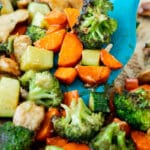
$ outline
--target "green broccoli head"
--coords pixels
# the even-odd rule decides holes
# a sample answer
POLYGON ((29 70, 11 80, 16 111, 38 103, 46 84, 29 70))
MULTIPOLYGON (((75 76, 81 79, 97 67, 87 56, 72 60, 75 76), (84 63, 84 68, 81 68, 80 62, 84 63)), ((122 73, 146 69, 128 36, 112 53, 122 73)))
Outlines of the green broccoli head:
POLYGON ((34 42, 45 36, 46 32, 45 30, 37 26, 32 25, 28 27, 26 32, 26 36, 27 35, 31 38, 32 42, 34 42))
POLYGON ((120 129, 119 123, 114 123, 116 122, 112 123, 101 129, 101 130, 97 136, 91 140, 90 145, 93 148, 91 149, 98 150, 110 150, 108 149, 117 150, 119 149, 124 150, 133 150, 135 149, 132 141, 127 139, 126 140, 125 132, 121 130, 120 129))
POLYGON ((75 26, 75 29, 85 48, 100 48, 102 45, 103 44, 109 43, 110 41, 111 36, 116 29, 117 27, 117 22, 113 19, 111 18, 107 15, 109 11, 113 9, 113 7, 112 3, 108 0, 92 0, 88 2, 86 7, 87 8, 83 7, 83 11, 80 17, 79 18, 79 24, 75 26))
POLYGON ((66 115, 65 117, 61 117, 53 118, 53 123, 55 131, 61 136, 65 137, 72 141, 81 142, 90 140, 100 128, 103 125, 104 119, 101 112, 97 113, 94 113, 86 106, 81 98, 79 98, 78 101, 74 100, 73 99, 70 107, 69 107, 63 104, 62 105, 66 113, 66 115))
POLYGON ((49 71, 37 72, 31 72, 31 71, 26 74, 24 76, 27 78, 22 77, 22 81, 25 83, 23 84, 27 83, 26 79, 29 79, 29 89, 28 98, 26 99, 30 100, 35 101, 36 104, 44 105, 45 107, 54 106, 58 106, 61 102, 63 98, 63 95, 61 90, 60 85, 58 81, 49 71))
POLYGON ((118 94, 115 95, 114 103, 117 115, 118 115, 118 117, 127 122, 134 128, 145 131, 149 128, 150 128, 150 102, 148 97, 148 93, 146 91, 142 90, 137 90, 139 91, 134 92, 118 94))
POLYGON ((34 136, 33 132, 26 128, 20 126, 16 126, 11 122, 7 122, 1 125, 0 126, 0 149, 3 150, 30 150, 31 148, 31 146, 33 142, 33 136, 34 136))
POLYGON ((28 89, 30 80, 33 78, 36 72, 32 70, 30 70, 26 72, 19 78, 21 79, 19 79, 21 84, 23 87, 28 89))

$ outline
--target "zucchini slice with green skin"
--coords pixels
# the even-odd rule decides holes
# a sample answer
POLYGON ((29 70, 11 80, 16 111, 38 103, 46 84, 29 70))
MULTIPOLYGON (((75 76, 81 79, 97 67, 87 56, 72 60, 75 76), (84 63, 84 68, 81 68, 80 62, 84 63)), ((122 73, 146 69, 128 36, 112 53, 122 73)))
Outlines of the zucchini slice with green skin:
POLYGON ((89 102, 89 106, 92 111, 97 112, 109 113, 110 111, 109 104, 109 100, 107 96, 106 97, 106 93, 102 92, 91 92, 90 95, 89 102))
POLYGON ((91 50, 87 49, 83 51, 82 54, 82 58, 81 63, 82 65, 93 66, 99 66, 100 58, 100 50, 91 50))

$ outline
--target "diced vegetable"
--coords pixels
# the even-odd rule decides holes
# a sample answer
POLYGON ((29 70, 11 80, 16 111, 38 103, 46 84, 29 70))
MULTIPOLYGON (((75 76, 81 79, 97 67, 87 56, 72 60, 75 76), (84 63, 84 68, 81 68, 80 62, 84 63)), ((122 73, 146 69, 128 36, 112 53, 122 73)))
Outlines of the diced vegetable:
POLYGON ((2 9, 0 9, 0 14, 5 14, 12 13, 14 10, 10 0, 1 0, 0 2, 2 6, 2 9))
POLYGON ((150 140, 148 136, 143 132, 139 131, 132 131, 131 134, 131 136, 136 146, 137 150, 149 150, 150 148, 150 140))
POLYGON ((16 108, 19 101, 19 93, 20 87, 19 82, 18 80, 6 77, 2 77, 0 80, 0 117, 12 117, 14 113, 16 108))
POLYGON ((73 91, 64 92, 64 96, 63 103, 67 105, 67 106, 71 106, 70 105, 73 99, 78 100, 79 96, 78 91, 76 90, 71 90, 73 91))
POLYGON ((119 69, 124 65, 120 64, 122 63, 120 62, 112 55, 104 49, 102 49, 100 53, 100 58, 104 65, 105 65, 111 68, 112 69, 119 69))
POLYGON ((46 143, 49 145, 53 145, 57 146, 62 147, 68 143, 68 140, 59 136, 55 136, 57 137, 50 137, 46 139, 46 143))
POLYGON ((48 28, 48 25, 44 18, 44 15, 40 12, 36 12, 32 20, 31 25, 37 26, 41 28, 48 28))
POLYGON ((87 49, 83 51, 82 54, 82 58, 81 63, 82 65, 93 66, 99 66, 100 58, 100 50, 87 50, 87 49))
POLYGON ((66 84, 70 84, 76 79, 77 73, 76 69, 71 67, 59 67, 58 69, 57 67, 57 71, 56 69, 54 76, 55 74, 55 77, 61 81, 66 84))
POLYGON ((48 29, 46 33, 47 34, 49 34, 55 31, 57 31, 61 29, 64 29, 64 25, 56 24, 52 25, 49 25, 48 29))
POLYGON ((54 145, 49 146, 47 145, 45 149, 46 150, 65 150, 63 148, 56 146, 52 146, 54 145))
POLYGON ((70 28, 71 28, 77 23, 79 15, 80 15, 80 10, 75 8, 65 8, 64 11, 67 17, 67 20, 70 28))
POLYGON ((89 102, 89 106, 92 111, 97 112, 102 112, 106 113, 110 112, 109 103, 109 99, 107 95, 103 92, 91 92, 90 95, 89 102))
POLYGON ((27 29, 27 25, 24 23, 21 23, 17 24, 15 28, 11 33, 13 35, 17 35, 15 34, 20 35, 26 34, 25 33, 27 29))
POLYGON ((57 52, 59 50, 64 38, 66 31, 63 29, 56 31, 49 34, 48 34, 34 43, 35 46, 41 48, 48 49, 46 50, 51 50, 55 52, 57 52))
POLYGON ((48 108, 50 109, 46 112, 45 117, 42 123, 40 128, 37 132, 36 139, 39 141, 45 141, 47 137, 51 137, 53 133, 53 129, 54 131, 53 127, 51 119, 52 121, 52 117, 57 116, 59 116, 59 112, 57 108, 48 108))
POLYGON ((133 90, 134 91, 138 90, 139 89, 143 89, 147 91, 150 91, 150 85, 146 84, 142 85, 141 84, 138 88, 133 90))
POLYGON ((80 59, 82 55, 83 46, 82 44, 76 35, 72 33, 67 33, 64 38, 61 49, 59 55, 58 62, 58 66, 63 67, 72 67, 76 65, 80 59))
POLYGON ((128 91, 133 90, 137 88, 138 88, 139 84, 138 79, 134 78, 127 78, 125 81, 125 87, 128 91))
POLYGON ((111 71, 108 67, 102 66, 84 66, 78 65, 76 68, 79 76, 80 78, 83 82, 88 84, 92 86, 95 85, 102 84, 100 83, 105 83, 109 77, 109 76, 111 72, 111 71))
POLYGON ((34 42, 38 40, 39 40, 39 39, 44 37, 46 33, 45 29, 39 28, 41 27, 30 25, 32 26, 28 26, 27 28, 26 35, 27 35, 31 38, 32 42, 34 42))
POLYGON ((44 3, 31 2, 31 4, 30 2, 28 6, 28 10, 30 13, 32 19, 36 13, 39 12, 43 14, 44 15, 48 14, 50 11, 50 9, 48 5, 44 3))
MULTIPOLYGON (((90 150, 89 146, 85 144, 80 143, 82 144, 72 142, 67 144, 63 147, 64 149, 65 150, 90 150)), ((80 131, 79 130, 79 132, 80 132, 80 131)))
POLYGON ((49 69, 53 67, 53 53, 54 52, 43 49, 37 48, 32 46, 28 46, 27 50, 23 53, 21 60, 21 69, 22 71, 33 70, 31 69, 36 70, 42 70, 49 69))
POLYGON ((50 12, 45 16, 45 19, 48 23, 49 25, 54 24, 65 24, 67 20, 67 18, 65 14, 64 13, 64 12, 58 10, 54 10, 50 12))

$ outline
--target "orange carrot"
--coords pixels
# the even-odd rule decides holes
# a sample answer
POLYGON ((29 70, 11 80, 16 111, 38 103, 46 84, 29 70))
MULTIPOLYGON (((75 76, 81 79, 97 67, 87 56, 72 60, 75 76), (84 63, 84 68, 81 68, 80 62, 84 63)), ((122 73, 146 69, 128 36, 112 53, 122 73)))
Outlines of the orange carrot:
POLYGON ((65 8, 64 11, 67 17, 67 20, 70 28, 72 28, 75 24, 76 22, 77 24, 77 20, 80 14, 80 13, 79 9, 73 8, 65 8))
POLYGON ((75 79, 77 75, 76 69, 71 67, 58 67, 54 74, 56 78, 63 82, 63 83, 67 84, 71 84, 75 79))
POLYGON ((73 91, 64 92, 64 98, 63 103, 69 106, 70 106, 70 105, 72 101, 72 99, 73 99, 77 100, 79 97, 78 91, 76 90, 71 90, 73 91))
POLYGON ((14 35, 16 34, 21 35, 25 34, 27 27, 27 25, 26 24, 18 23, 20 24, 16 25, 15 29, 13 30, 11 34, 14 35))
POLYGON ((58 136, 56 137, 47 138, 46 140, 46 142, 48 145, 52 145, 61 147, 65 146, 68 142, 68 140, 64 138, 58 136))
POLYGON ((150 137, 147 136, 144 132, 138 131, 132 131, 131 134, 131 136, 136 146, 137 150, 150 150, 150 137))
POLYGON ((82 144, 71 142, 67 144, 63 147, 64 149, 65 150, 90 150, 89 146, 85 144, 82 144))
POLYGON ((65 36, 64 41, 63 41, 61 49, 59 55, 58 61, 58 65, 62 67, 72 67, 76 65, 80 59, 82 55, 83 46, 81 42, 75 34, 71 33, 67 33, 65 36))
POLYGON ((127 78, 125 81, 125 88, 129 91, 133 90, 139 87, 139 84, 138 79, 134 78, 127 78))
POLYGON ((36 47, 43 48, 49 50, 51 50, 55 52, 58 52, 63 41, 64 35, 65 37, 66 31, 63 29, 56 31, 49 34, 35 42, 34 44, 36 47))
POLYGON ((124 130, 127 136, 128 135, 129 137, 131 130, 131 129, 128 123, 119 119, 120 118, 115 118, 114 117, 113 122, 119 123, 120 128, 123 132, 124 130))
POLYGON ((65 24, 67 20, 67 18, 64 12, 57 10, 53 10, 45 16, 45 20, 49 23, 48 24, 52 25, 50 24, 65 24))
POLYGON ((94 85, 102 83, 105 83, 109 77, 111 70, 110 71, 109 67, 103 66, 84 66, 78 65, 76 68, 79 76, 83 82, 88 83, 90 85, 94 85))
POLYGON ((53 116, 59 116, 60 114, 57 108, 48 108, 50 109, 46 112, 45 117, 43 121, 39 130, 37 131, 36 138, 38 141, 43 141, 47 139, 45 138, 52 136, 52 134, 54 130, 53 131, 53 126, 51 120, 53 116))
POLYGON ((51 25, 49 26, 47 32, 46 30, 46 34, 49 34, 55 31, 57 31, 61 29, 64 29, 64 26, 59 24, 53 24, 55 25, 51 25))
POLYGON ((143 89, 147 91, 150 91, 150 85, 146 84, 142 85, 141 85, 136 89, 135 90, 139 89, 143 89))
POLYGON ((112 69, 118 69, 122 67, 123 66, 117 59, 104 49, 102 49, 100 53, 100 58, 104 65, 105 65, 111 68, 112 69))

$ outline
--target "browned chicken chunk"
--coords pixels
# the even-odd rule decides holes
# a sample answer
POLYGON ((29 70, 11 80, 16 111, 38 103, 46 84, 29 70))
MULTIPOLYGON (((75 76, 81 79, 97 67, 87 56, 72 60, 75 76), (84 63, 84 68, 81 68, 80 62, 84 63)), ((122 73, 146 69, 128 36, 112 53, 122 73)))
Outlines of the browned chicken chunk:
POLYGON ((6 73, 17 76, 20 75, 20 70, 18 64, 13 60, 9 58, 7 58, 3 56, 1 57, 0 58, 0 73, 6 73))

